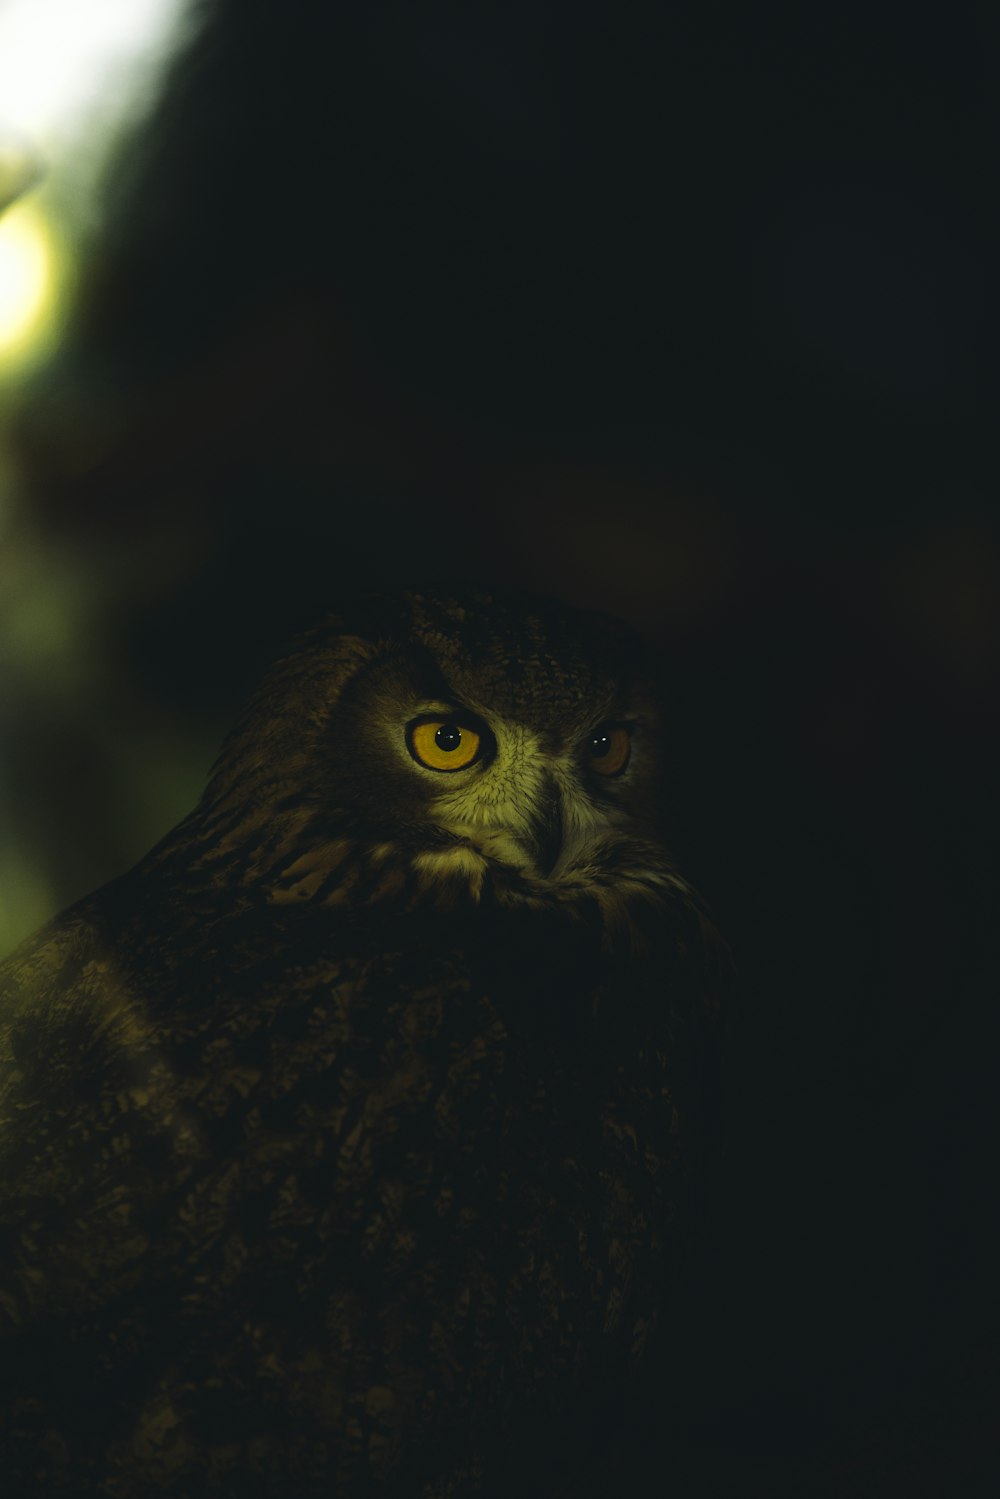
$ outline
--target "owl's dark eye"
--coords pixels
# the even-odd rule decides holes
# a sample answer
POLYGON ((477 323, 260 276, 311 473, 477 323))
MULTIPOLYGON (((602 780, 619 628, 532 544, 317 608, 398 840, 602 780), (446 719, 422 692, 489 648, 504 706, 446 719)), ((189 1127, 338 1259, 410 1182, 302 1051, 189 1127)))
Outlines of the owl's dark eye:
POLYGON ((480 733, 469 726, 452 721, 432 718, 414 721, 408 728, 407 740, 411 755, 420 764, 429 769, 447 772, 463 769, 472 764, 479 756, 482 741, 480 733))
POLYGON ((626 767, 629 759, 631 744, 631 737, 627 728, 621 725, 602 725, 593 732, 586 742, 586 751, 589 762, 593 769, 605 776, 613 776, 621 774, 626 767))

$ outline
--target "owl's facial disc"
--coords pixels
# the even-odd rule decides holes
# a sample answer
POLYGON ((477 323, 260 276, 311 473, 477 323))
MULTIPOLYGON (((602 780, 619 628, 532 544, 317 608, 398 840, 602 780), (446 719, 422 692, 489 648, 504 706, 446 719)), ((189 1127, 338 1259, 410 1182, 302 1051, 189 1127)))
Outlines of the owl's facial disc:
POLYGON ((498 716, 491 723, 467 710, 440 707, 417 715, 406 725, 405 738, 409 754, 430 793, 428 810, 437 828, 492 859, 544 880, 552 880, 583 863, 618 821, 613 799, 597 794, 601 783, 620 779, 628 769, 633 739, 628 724, 607 721, 557 744, 546 742, 527 725, 498 716))

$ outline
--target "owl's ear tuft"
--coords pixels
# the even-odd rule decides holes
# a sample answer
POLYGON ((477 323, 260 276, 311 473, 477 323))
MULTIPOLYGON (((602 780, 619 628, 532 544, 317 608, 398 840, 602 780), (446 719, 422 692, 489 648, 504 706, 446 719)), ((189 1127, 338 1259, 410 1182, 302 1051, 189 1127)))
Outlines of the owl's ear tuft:
POLYGON ((255 785, 270 781, 276 772, 289 780, 299 766, 303 766, 347 685, 378 655, 378 642, 350 633, 338 633, 339 620, 330 620, 300 637, 291 651, 273 665, 223 744, 203 797, 203 805, 215 807, 237 789, 243 795, 255 785))

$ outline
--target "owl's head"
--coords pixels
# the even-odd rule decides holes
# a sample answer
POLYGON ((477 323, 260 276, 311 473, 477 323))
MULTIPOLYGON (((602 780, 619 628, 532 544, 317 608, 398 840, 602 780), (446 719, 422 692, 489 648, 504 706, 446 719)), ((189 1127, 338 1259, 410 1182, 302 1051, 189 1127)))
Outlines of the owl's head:
POLYGON ((226 746, 201 809, 200 829, 217 867, 267 885, 274 900, 364 903, 388 894, 459 890, 478 898, 487 887, 505 899, 573 898, 584 891, 622 894, 627 888, 678 885, 655 832, 661 734, 645 649, 620 622, 539 598, 453 588, 444 594, 408 592, 362 598, 314 631, 271 674, 226 746))

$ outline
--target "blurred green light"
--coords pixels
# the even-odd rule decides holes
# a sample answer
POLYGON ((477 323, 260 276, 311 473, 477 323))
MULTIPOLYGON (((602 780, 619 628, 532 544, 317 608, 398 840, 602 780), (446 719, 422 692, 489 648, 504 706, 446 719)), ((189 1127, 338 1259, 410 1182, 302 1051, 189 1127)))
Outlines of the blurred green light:
POLYGON ((17 203, 0 218, 0 366, 6 366, 36 352, 53 328, 58 297, 59 259, 53 236, 36 200, 32 198, 17 203))

